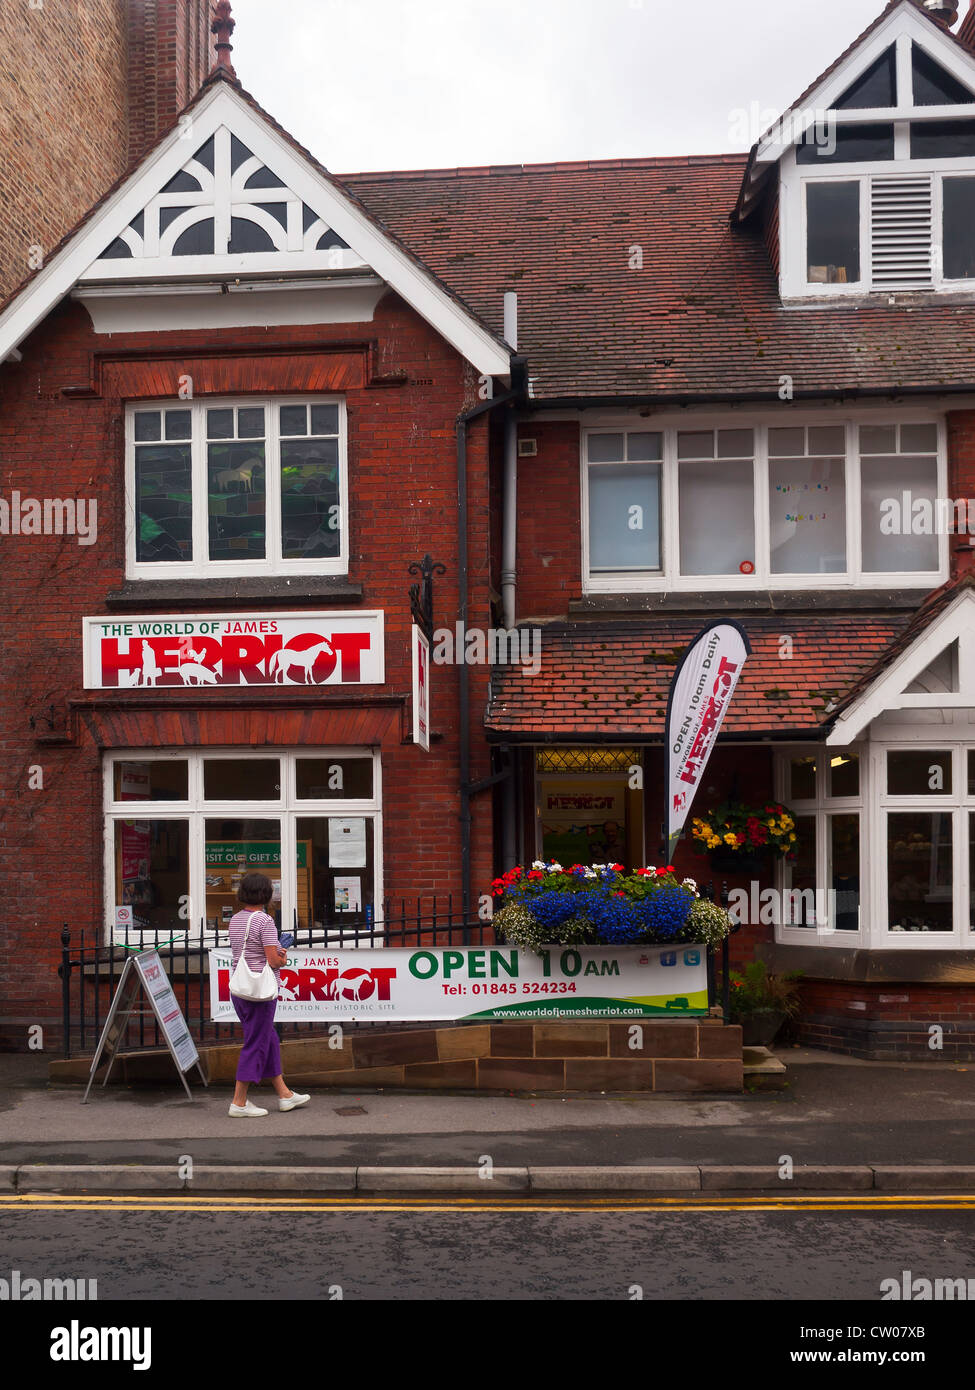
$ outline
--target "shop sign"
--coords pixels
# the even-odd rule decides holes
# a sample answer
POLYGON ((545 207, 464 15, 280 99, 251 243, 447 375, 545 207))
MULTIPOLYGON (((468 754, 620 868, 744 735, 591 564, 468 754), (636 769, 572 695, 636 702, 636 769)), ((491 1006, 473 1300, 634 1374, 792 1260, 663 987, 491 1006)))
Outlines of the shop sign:
POLYGON ((382 684, 385 679, 383 611, 348 613, 307 613, 162 616, 140 618, 94 617, 83 619, 84 688, 194 688, 224 686, 308 686, 382 684))
POLYGON ((706 628, 687 649, 673 677, 667 712, 667 732, 669 755, 668 838, 669 854, 683 826, 711 755, 729 704, 751 649, 744 629, 735 622, 725 621, 706 628))
POLYGON ((412 666, 413 684, 412 697, 413 719, 413 742, 429 752, 430 682, 430 643, 418 624, 412 624, 412 666))
MULTIPOLYGON (((522 1019, 545 1018, 589 1019, 706 1016, 708 1005, 705 947, 692 945, 670 947, 544 947, 537 954, 513 947, 345 949, 315 948, 289 949, 287 963, 282 969, 276 1021, 522 1019)), ((236 1017, 229 989, 231 954, 227 948, 210 950, 211 1019, 232 1022, 236 1017)))
MULTIPOLYGON (((257 872, 269 868, 279 869, 281 856, 280 841, 256 841, 236 842, 206 841, 205 860, 207 867, 222 866, 236 866, 247 872, 257 872)), ((306 841, 298 841, 296 845, 296 862, 299 867, 305 867, 307 862, 306 841)))

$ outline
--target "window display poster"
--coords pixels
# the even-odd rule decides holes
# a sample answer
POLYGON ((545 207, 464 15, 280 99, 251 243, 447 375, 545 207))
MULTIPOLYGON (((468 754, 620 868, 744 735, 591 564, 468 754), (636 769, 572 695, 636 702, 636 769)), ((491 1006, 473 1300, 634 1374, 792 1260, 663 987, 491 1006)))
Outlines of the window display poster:
POLYGON ((362 906, 361 877, 355 876, 336 876, 334 883, 334 902, 336 911, 361 912, 362 906))
POLYGON ((329 861, 331 869, 367 867, 366 839, 366 819, 362 817, 343 818, 333 817, 328 820, 329 846, 329 861))

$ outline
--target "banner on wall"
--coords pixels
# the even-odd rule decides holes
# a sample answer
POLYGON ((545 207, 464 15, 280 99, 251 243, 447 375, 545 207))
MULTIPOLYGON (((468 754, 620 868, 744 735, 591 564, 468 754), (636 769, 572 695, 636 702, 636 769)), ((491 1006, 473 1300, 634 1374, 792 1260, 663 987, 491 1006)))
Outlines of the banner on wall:
MULTIPOLYGON (((288 963, 281 969, 276 1021, 523 1019, 542 1018, 623 1018, 699 1016, 708 1014, 708 999, 705 948, 693 944, 670 947, 543 947, 537 954, 513 947, 341 949, 324 947, 288 950, 288 963)), ((217 947, 209 952, 211 1020, 233 1022, 236 1016, 229 990, 231 952, 217 947)))
POLYGON ((385 678, 383 611, 347 613, 299 613, 155 616, 142 618, 92 617, 83 619, 84 688, 182 688, 225 686, 309 686, 383 684, 385 678))
POLYGON ((675 672, 671 687, 666 720, 668 755, 668 856, 672 854, 711 755, 723 721, 751 648, 745 630, 733 621, 722 621, 703 630, 689 646, 675 672))

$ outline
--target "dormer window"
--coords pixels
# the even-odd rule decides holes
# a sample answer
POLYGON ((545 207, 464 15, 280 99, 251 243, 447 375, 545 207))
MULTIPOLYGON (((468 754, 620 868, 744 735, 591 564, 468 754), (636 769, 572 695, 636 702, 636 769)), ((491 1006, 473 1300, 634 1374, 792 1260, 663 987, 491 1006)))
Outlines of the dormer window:
POLYGON ((923 18, 904 13, 891 16, 887 29, 901 28, 895 36, 879 32, 812 94, 816 109, 792 113, 780 132, 759 143, 755 167, 776 157, 780 162, 781 289, 784 301, 826 301, 882 294, 975 293, 975 64, 962 52, 945 46, 923 18))

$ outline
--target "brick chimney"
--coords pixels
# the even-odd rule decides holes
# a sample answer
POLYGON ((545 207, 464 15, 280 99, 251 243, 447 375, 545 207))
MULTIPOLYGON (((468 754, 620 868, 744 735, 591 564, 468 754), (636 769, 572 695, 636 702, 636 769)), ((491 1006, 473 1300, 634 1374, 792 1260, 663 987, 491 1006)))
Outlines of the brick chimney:
POLYGON ((215 34, 211 33, 212 10, 210 0, 125 0, 128 35, 128 159, 130 163, 142 157, 196 94, 208 75, 216 57, 215 34))
POLYGON ((966 47, 975 53, 975 0, 973 1, 957 33, 957 37, 966 47))

